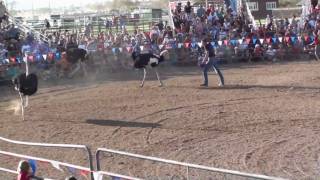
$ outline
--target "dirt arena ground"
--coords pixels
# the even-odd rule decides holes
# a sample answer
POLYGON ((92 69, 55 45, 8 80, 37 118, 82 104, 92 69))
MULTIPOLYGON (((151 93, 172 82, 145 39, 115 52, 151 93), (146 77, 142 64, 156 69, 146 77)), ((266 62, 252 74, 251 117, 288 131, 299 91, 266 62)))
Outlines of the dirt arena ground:
MULTIPOLYGON (((16 103, 14 98, 5 94, 0 103, 0 135, 12 139, 39 142, 85 144, 93 148, 102 147, 204 165, 286 178, 291 179, 320 179, 320 75, 320 62, 311 61, 309 62, 293 62, 269 64, 239 64, 223 67, 227 86, 223 88, 217 87, 217 75, 210 75, 210 87, 206 89, 198 87, 201 82, 200 70, 196 67, 164 67, 160 70, 164 79, 165 87, 159 88, 154 74, 149 74, 149 79, 143 89, 138 86, 141 75, 137 72, 125 72, 109 74, 94 81, 89 78, 76 85, 68 81, 53 86, 42 84, 39 93, 32 97, 26 113, 26 120, 22 121, 19 115, 15 115, 12 106, 16 103)), ((117 160, 110 156, 104 155, 104 163, 103 168, 118 173, 148 178, 148 171, 158 171, 152 177, 160 176, 159 166, 153 163, 149 164, 135 160, 117 160)), ((68 152, 38 148, 30 148, 19 146, 14 146, 1 142, 1 149, 32 155, 58 159, 82 165, 86 157, 78 151, 68 152)), ((16 162, 4 156, 2 165, 16 162)), ((206 178, 198 177, 193 179, 210 179, 208 174, 206 178)), ((223 177, 227 179, 239 179, 236 177, 223 177)), ((160 168, 162 172, 171 168, 160 168)), ((1 178, 8 176, 0 173, 1 178)), ((173 172, 163 172, 167 175, 173 172)))

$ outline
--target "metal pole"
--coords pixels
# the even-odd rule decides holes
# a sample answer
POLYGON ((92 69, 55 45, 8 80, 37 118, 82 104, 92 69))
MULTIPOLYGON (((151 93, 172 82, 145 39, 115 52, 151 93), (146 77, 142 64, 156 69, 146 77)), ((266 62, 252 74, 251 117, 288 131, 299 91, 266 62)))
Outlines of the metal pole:
POLYGON ((189 166, 187 166, 187 180, 189 180, 189 166))

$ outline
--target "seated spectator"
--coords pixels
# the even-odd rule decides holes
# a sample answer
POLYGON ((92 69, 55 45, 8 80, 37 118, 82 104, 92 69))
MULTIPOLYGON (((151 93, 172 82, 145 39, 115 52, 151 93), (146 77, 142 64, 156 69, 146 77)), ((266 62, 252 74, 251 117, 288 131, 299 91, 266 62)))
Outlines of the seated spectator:
POLYGON ((29 162, 25 161, 21 161, 19 164, 18 169, 18 174, 19 172, 17 179, 18 180, 43 180, 43 178, 37 177, 33 175, 35 173, 33 173, 30 165, 29 162))
POLYGON ((276 61, 276 56, 275 58, 276 54, 276 50, 271 47, 273 46, 269 45, 267 50, 265 54, 265 56, 266 60, 275 61, 276 61))

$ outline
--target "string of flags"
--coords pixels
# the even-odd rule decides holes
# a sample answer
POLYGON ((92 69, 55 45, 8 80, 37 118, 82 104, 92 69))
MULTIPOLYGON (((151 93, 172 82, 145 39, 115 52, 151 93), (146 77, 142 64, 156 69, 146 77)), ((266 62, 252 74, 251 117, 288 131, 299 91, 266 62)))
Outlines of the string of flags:
MULTIPOLYGON (((50 166, 59 171, 63 173, 64 172, 66 172, 73 176, 78 177, 82 177, 89 180, 89 176, 92 171, 93 175, 93 176, 95 180, 103 180, 103 174, 99 172, 81 169, 79 169, 62 164, 56 161, 42 161, 29 159, 27 160, 26 160, 29 164, 32 170, 32 175, 36 175, 36 173, 38 169, 39 166, 46 168, 49 166, 50 166)), ((113 176, 108 176, 113 180, 129 180, 131 179, 126 179, 121 177, 113 176)))
MULTIPOLYGON (((310 36, 306 35, 306 36, 291 36, 280 37, 258 38, 252 37, 254 38, 235 39, 211 42, 212 47, 230 46, 235 46, 240 45, 244 43, 248 45, 251 43, 255 45, 258 44, 273 44, 280 43, 295 44, 298 42, 302 43, 307 44, 313 43, 316 39, 314 36, 310 36)), ((4 59, 1 64, 19 64, 25 62, 33 63, 45 61, 49 62, 58 61, 62 60, 62 54, 59 52, 50 52, 46 54, 37 53, 29 54, 25 57, 17 56, 10 57, 9 59, 4 59)), ((111 50, 113 54, 117 55, 116 54, 124 52, 131 53, 133 50, 133 46, 129 45, 125 47, 116 47, 110 48, 103 44, 99 44, 94 48, 90 51, 106 51, 111 50)), ((178 43, 175 41, 171 41, 165 45, 165 49, 169 49, 194 48, 201 47, 201 42, 192 42, 178 43)), ((152 45, 148 44, 140 46, 140 50, 143 51, 152 48, 152 45)), ((162 49, 164 45, 159 45, 159 48, 162 49)))

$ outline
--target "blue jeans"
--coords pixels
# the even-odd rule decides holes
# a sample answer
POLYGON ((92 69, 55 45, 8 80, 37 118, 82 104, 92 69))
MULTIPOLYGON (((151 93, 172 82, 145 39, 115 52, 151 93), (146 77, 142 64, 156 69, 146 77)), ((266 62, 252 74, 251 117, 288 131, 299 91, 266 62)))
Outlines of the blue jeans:
POLYGON ((220 85, 224 85, 224 79, 223 75, 220 70, 217 66, 217 62, 213 59, 215 58, 210 58, 209 63, 205 65, 203 69, 204 83, 206 85, 208 85, 208 72, 209 70, 213 70, 218 74, 220 81, 220 85))

